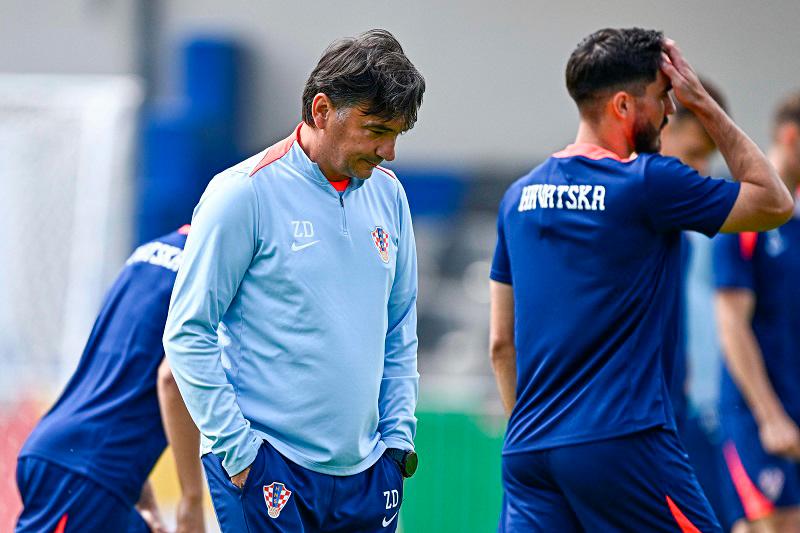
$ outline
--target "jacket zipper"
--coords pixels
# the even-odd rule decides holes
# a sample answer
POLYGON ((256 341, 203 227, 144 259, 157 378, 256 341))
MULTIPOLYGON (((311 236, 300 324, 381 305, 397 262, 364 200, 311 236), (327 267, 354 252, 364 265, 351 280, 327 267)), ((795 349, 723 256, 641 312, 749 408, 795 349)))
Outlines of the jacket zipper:
POLYGON ((342 226, 341 230, 343 235, 348 235, 347 221, 343 198, 345 192, 341 192, 339 195, 339 202, 341 207, 342 219, 342 226))

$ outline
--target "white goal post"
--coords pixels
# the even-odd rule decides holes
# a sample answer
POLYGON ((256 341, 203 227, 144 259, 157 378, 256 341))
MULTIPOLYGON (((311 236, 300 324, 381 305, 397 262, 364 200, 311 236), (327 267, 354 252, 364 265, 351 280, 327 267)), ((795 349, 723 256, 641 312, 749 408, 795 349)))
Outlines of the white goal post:
POLYGON ((28 392, 52 401, 78 360, 105 290, 124 261, 132 246, 134 193, 134 151, 138 113, 143 93, 139 80, 128 76, 79 76, 0 74, 0 283, 0 403, 12 402, 28 392))

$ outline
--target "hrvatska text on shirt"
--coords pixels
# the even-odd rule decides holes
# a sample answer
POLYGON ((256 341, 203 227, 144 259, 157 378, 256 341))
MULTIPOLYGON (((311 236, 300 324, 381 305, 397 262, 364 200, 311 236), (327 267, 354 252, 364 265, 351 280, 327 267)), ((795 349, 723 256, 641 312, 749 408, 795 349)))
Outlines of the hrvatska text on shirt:
POLYGON ((605 211, 605 186, 599 185, 568 185, 534 184, 523 187, 518 207, 518 211, 522 212, 537 209, 557 209, 605 211))

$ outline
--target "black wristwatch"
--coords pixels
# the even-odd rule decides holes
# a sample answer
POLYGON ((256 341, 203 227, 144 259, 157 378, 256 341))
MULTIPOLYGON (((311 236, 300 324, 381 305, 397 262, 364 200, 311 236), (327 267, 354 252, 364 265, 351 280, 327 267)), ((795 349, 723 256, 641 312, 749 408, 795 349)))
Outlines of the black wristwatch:
POLYGON ((404 478, 409 478, 413 476, 417 469, 418 463, 418 456, 414 451, 410 451, 393 448, 387 448, 385 454, 391 459, 397 463, 404 478))

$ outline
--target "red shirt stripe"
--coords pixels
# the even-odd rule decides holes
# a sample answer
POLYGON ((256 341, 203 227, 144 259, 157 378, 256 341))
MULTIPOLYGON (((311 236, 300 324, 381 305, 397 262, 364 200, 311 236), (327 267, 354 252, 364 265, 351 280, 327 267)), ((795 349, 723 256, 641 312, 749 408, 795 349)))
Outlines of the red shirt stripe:
POLYGON ((552 155, 555 158, 564 158, 580 156, 594 160, 598 160, 608 158, 622 162, 628 162, 635 159, 636 155, 623 159, 615 153, 602 147, 588 143, 571 144, 562 150, 552 155))
POLYGON ((394 179, 398 179, 393 171, 387 168, 377 165, 376 164, 375 168, 383 172, 389 176, 394 179))
POLYGON ((261 169, 283 157, 290 149, 293 143, 299 139, 299 133, 302 123, 300 123, 291 135, 285 139, 276 143, 268 148, 263 158, 250 174, 251 177, 261 169))

